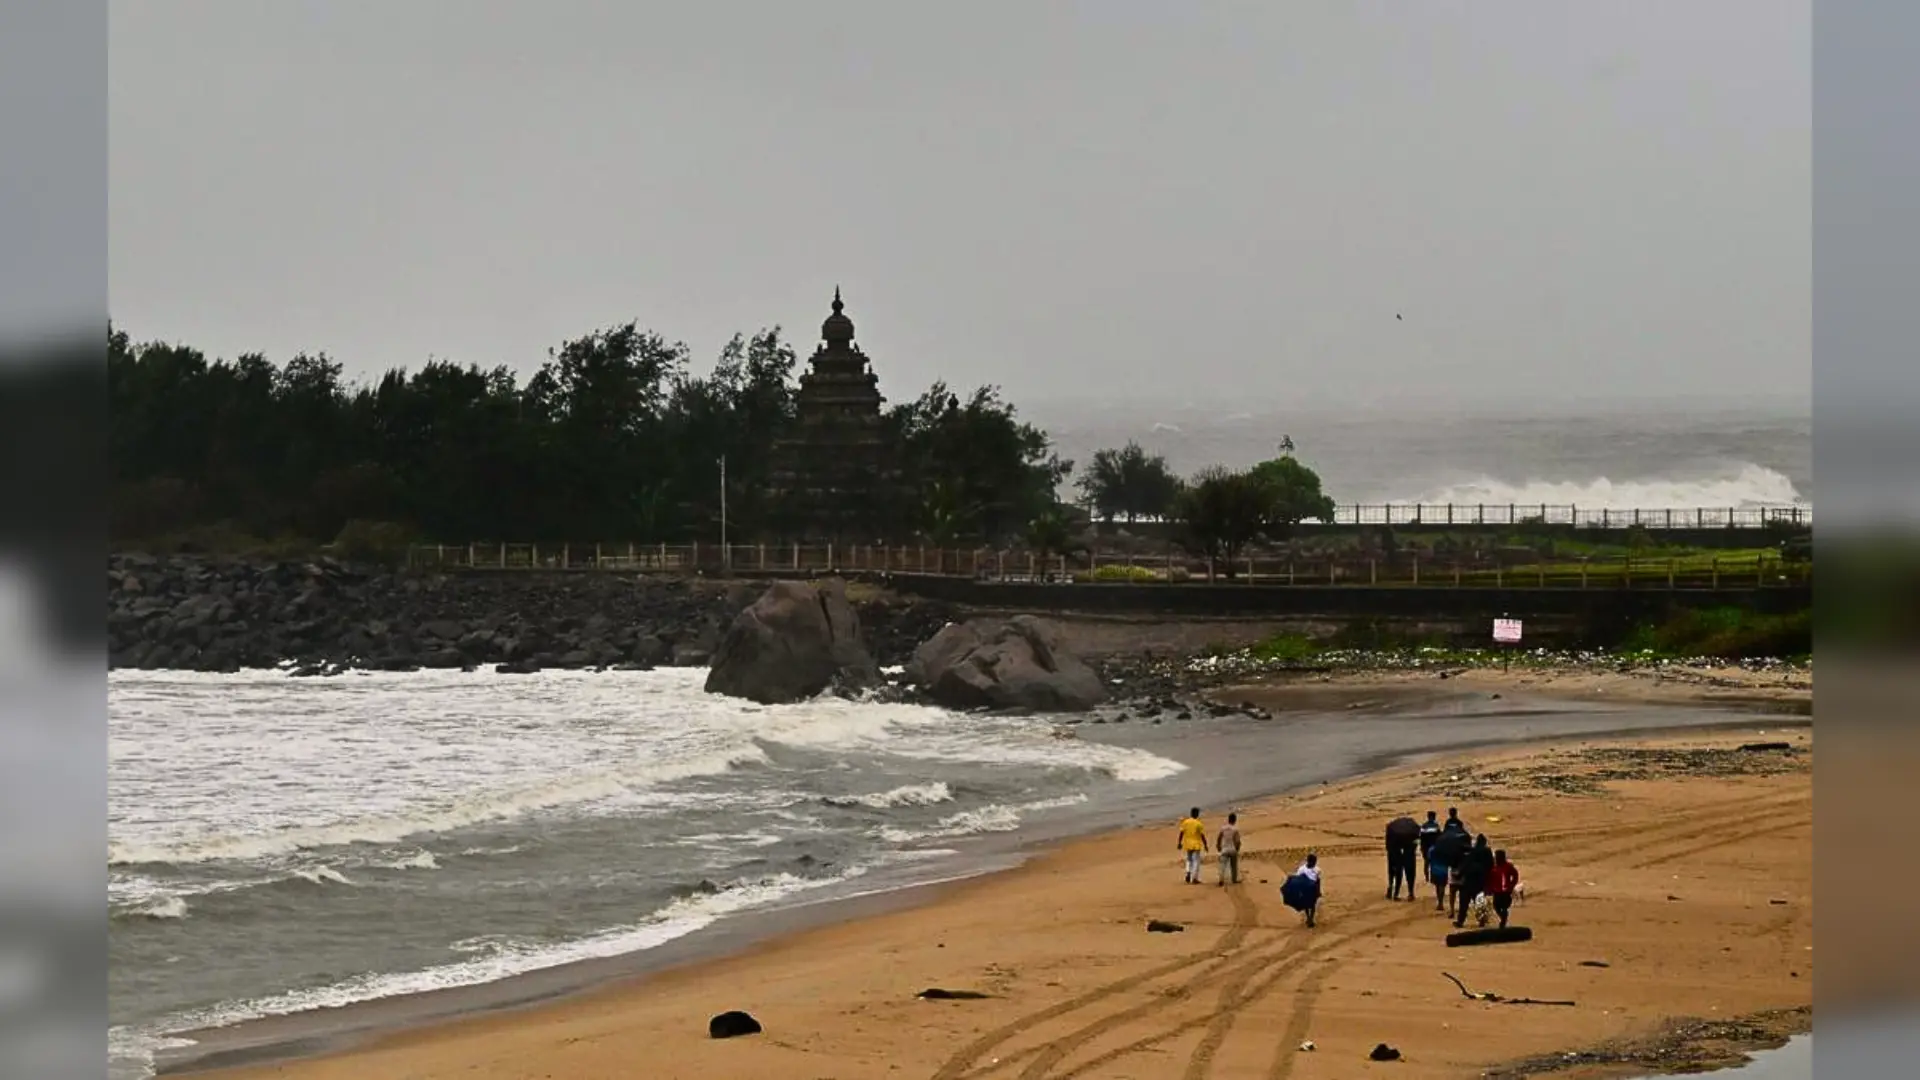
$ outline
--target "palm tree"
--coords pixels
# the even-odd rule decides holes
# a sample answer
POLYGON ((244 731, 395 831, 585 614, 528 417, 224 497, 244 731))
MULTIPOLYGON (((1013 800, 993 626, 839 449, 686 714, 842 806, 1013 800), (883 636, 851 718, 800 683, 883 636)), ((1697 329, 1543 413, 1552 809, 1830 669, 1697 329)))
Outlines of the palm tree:
POLYGON ((1029 547, 1035 554, 1043 573, 1055 555, 1067 555, 1083 549, 1084 545, 1076 542, 1071 528, 1064 516, 1056 510, 1046 510, 1034 518, 1028 525, 1026 539, 1029 547))

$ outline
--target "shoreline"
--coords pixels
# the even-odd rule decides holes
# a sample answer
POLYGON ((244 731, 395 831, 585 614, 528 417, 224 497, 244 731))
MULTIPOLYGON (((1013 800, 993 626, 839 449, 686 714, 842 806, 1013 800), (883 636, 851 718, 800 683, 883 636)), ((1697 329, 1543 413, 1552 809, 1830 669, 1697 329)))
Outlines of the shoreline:
MULTIPOLYGON (((188 1052, 162 1051, 156 1066, 162 1075, 240 1078, 379 1050, 479 1023, 529 1021, 549 1011, 586 1008, 611 996, 633 995, 788 947, 793 941, 893 917, 940 908, 971 896, 987 895, 1078 848, 1108 844, 1138 831, 1117 813, 1087 818, 1069 827, 1026 829, 962 857, 966 862, 938 880, 872 888, 851 896, 825 897, 730 918, 654 949, 538 970, 494 982, 355 1004, 338 1009, 261 1019, 207 1031, 179 1033, 198 1042, 188 1052)), ((1628 716, 1645 720, 1644 708, 1595 715, 1596 727, 1583 733, 1540 736, 1522 733, 1434 748, 1409 748, 1358 758, 1342 776, 1290 784, 1284 790, 1249 793, 1243 802, 1261 805, 1404 771, 1448 755, 1496 756, 1580 742, 1643 742, 1678 734, 1766 728, 1809 729, 1810 721, 1740 712, 1721 713, 1691 709, 1682 722, 1656 726, 1624 722, 1628 716), (1607 717, 1619 717, 1621 724, 1605 728, 1607 717)))

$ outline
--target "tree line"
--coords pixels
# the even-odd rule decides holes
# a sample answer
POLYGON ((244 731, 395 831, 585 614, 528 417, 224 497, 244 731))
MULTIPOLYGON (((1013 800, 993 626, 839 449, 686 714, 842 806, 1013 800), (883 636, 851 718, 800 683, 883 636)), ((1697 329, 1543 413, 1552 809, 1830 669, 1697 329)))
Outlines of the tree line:
MULTIPOLYGON (((717 536, 723 457, 729 533, 740 542, 783 539, 769 491, 779 439, 795 430, 799 356, 779 326, 731 338, 708 371, 696 372, 689 347, 629 321, 562 343, 524 382, 513 370, 439 361, 354 383, 331 356, 303 353, 277 365, 257 352, 219 360, 185 344, 134 341, 123 329, 109 328, 111 537, 120 546, 328 543, 376 534, 387 542, 669 540, 717 536)), ((1086 519, 1179 519, 1183 544, 1228 561, 1245 545, 1332 512, 1312 471, 1286 455, 1242 472, 1215 468, 1184 482, 1136 445, 1098 452, 1079 480, 1077 507, 1058 495, 1075 467, 992 386, 962 394, 940 382, 884 411, 884 429, 914 496, 899 508, 887 539, 951 546, 1029 543, 1060 550, 1086 519)))
POLYGON ((1333 520, 1335 501, 1323 492, 1320 476, 1294 456, 1291 439, 1284 439, 1278 456, 1241 471, 1217 465, 1202 470, 1188 481, 1177 476, 1161 455, 1151 455, 1134 441, 1121 448, 1098 450, 1075 484, 1080 493, 1080 504, 1097 518, 1106 522, 1156 520, 1171 523, 1173 540, 1231 574, 1236 560, 1250 545, 1287 540, 1301 522, 1333 520))

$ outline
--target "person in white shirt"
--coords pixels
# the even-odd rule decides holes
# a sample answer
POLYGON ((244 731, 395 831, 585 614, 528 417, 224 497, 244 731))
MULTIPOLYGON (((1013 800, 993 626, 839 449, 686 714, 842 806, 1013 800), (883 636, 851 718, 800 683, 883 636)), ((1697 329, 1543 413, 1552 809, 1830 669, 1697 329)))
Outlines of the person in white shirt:
POLYGON ((1283 886, 1283 901, 1304 914, 1306 927, 1313 927, 1322 890, 1320 869, 1318 865, 1317 854, 1309 853, 1302 864, 1296 869, 1283 886))

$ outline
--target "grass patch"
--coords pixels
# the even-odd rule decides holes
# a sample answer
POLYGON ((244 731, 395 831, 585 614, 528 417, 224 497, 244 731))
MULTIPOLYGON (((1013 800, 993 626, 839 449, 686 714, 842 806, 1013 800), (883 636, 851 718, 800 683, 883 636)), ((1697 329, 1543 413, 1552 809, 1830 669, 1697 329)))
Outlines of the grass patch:
MULTIPOLYGON (((1556 585, 1566 587, 1619 587, 1631 584, 1657 585, 1672 581, 1676 586, 1699 587, 1744 584, 1776 584, 1810 578, 1811 564, 1783 560, 1778 552, 1764 548, 1738 551, 1696 552, 1686 554, 1562 560, 1512 566, 1497 570, 1470 570, 1458 574, 1461 584, 1556 585)), ((1443 580, 1449 576, 1446 571, 1435 571, 1434 576, 1443 580)))
POLYGON ((1139 583, 1182 582, 1190 580, 1190 572, 1183 566, 1157 568, 1130 564, 1107 564, 1090 571, 1079 571, 1074 573, 1074 580, 1085 583, 1139 583))
POLYGON ((1230 656, 1258 666, 1341 665, 1395 657, 1425 665, 1556 667, 1575 655, 1597 662, 1631 661, 1742 660, 1764 659, 1803 663, 1812 657, 1812 612, 1807 610, 1786 614, 1765 614, 1734 606, 1682 610, 1661 623, 1638 626, 1618 642, 1608 643, 1597 633, 1587 645, 1542 649, 1536 646, 1514 649, 1464 643, 1439 633, 1415 633, 1390 620, 1358 619, 1347 621, 1331 634, 1318 638, 1296 632, 1277 635, 1243 649, 1216 648, 1208 652, 1219 660, 1230 656))
POLYGON ((1642 625, 1621 644, 1625 650, 1663 657, 1711 657, 1733 659, 1768 657, 1800 659, 1812 655, 1812 611, 1807 610, 1784 615, 1761 614, 1737 607, 1686 609, 1659 625, 1642 625))
POLYGON ((1303 634, 1281 634, 1258 643, 1246 649, 1247 655, 1256 662, 1281 664, 1309 662, 1317 658, 1325 649, 1324 645, 1303 634))

